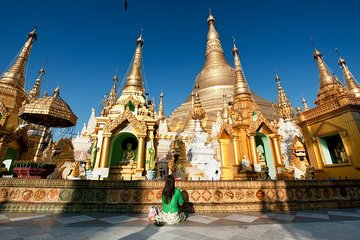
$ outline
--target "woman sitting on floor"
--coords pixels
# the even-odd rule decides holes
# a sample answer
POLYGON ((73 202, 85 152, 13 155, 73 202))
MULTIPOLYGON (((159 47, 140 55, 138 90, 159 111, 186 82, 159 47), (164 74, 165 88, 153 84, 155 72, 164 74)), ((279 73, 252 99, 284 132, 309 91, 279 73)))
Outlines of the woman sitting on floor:
POLYGON ((163 189, 162 196, 162 210, 159 216, 156 217, 156 225, 160 225, 161 223, 174 224, 182 222, 186 219, 186 216, 184 212, 179 211, 179 206, 177 205, 183 205, 184 202, 181 191, 179 188, 175 187, 175 180, 173 175, 168 175, 165 180, 165 185, 163 189))

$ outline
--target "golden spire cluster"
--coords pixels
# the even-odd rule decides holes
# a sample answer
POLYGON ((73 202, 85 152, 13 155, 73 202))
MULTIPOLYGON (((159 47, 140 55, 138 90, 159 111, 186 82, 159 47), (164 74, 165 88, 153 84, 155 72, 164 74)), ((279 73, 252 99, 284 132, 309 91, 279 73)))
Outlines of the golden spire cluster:
POLYGON ((330 72, 330 71, 323 60, 321 52, 315 48, 315 50, 313 56, 316 62, 317 62, 320 79, 320 85, 315 102, 316 105, 319 105, 342 94, 343 90, 343 86, 341 84, 330 72))
POLYGON ((338 62, 342 70, 346 84, 346 88, 349 92, 351 94, 355 96, 356 97, 360 97, 360 88, 358 84, 353 75, 346 64, 344 58, 340 57, 339 58, 338 62))
POLYGON ((276 74, 275 81, 277 82, 278 88, 278 93, 277 100, 278 110, 281 118, 286 119, 292 119, 294 115, 294 110, 287 96, 280 83, 280 78, 278 74, 276 74))
POLYGON ((35 29, 29 33, 28 33, 26 42, 17 57, 16 61, 8 71, 4 73, 0 79, 0 82, 4 83, 9 84, 18 88, 20 91, 25 92, 25 67, 30 54, 33 43, 37 39, 36 26, 35 29))
POLYGON ((125 85, 122 93, 125 94, 129 95, 133 94, 142 95, 144 94, 144 90, 142 77, 141 70, 142 52, 142 48, 144 44, 144 41, 142 37, 142 32, 139 37, 136 41, 137 47, 136 47, 134 60, 129 74, 127 77, 126 83, 125 85))

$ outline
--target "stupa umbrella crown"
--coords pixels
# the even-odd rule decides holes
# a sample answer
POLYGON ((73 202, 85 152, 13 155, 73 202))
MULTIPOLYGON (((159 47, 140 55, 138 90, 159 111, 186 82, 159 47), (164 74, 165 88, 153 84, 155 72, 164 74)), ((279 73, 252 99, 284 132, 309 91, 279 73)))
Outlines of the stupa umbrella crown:
POLYGON ((19 113, 19 117, 31 123, 48 127, 57 127, 62 128, 76 126, 77 118, 68 105, 59 95, 60 90, 58 86, 54 91, 53 96, 44 96, 40 98, 37 98, 21 107, 19 113))

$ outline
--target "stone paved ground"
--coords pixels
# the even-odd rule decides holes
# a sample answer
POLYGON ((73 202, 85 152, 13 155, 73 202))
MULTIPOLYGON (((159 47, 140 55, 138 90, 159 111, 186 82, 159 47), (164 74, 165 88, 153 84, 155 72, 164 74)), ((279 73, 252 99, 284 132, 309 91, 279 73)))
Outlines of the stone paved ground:
POLYGON ((360 208, 353 208, 349 209, 311 210, 288 212, 257 212, 197 214, 192 214, 184 223, 177 225, 167 225, 158 227, 148 222, 145 214, 129 214, 125 215, 109 214, 35 214, 13 213, 0 213, 0 240, 55 240, 70 240, 91 239, 98 240, 133 239, 163 239, 170 240, 175 239, 179 240, 192 239, 196 240, 215 239, 244 239, 248 240, 261 239, 288 239, 360 239, 360 208))

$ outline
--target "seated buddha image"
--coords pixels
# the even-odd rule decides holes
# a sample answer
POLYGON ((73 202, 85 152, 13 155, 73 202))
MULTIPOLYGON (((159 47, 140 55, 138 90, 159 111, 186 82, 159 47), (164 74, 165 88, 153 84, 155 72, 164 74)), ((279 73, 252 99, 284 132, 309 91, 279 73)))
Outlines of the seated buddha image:
POLYGON ((131 163, 129 164, 133 164, 135 160, 135 150, 134 152, 132 143, 128 142, 127 144, 126 142, 126 149, 124 151, 124 156, 120 163, 121 165, 125 165, 131 163))
POLYGON ((348 162, 348 158, 346 153, 344 145, 343 146, 342 142, 338 142, 334 150, 334 154, 336 159, 336 163, 346 163, 348 162))

